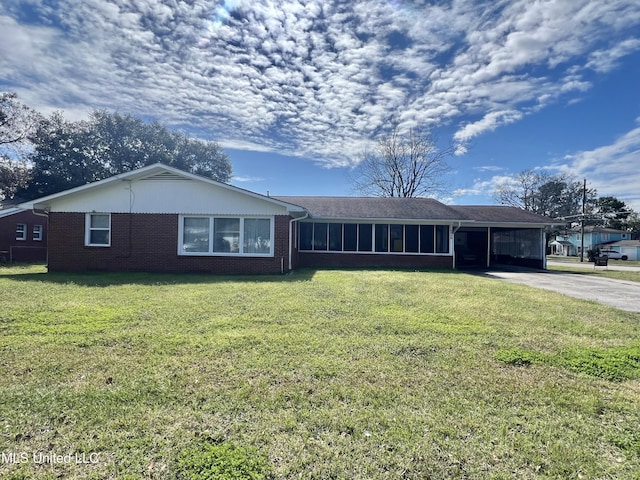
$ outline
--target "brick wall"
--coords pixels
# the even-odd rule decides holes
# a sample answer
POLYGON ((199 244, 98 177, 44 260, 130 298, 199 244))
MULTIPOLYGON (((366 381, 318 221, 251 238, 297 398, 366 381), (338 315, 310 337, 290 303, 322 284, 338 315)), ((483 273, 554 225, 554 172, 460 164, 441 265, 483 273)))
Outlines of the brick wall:
POLYGON ((49 256, 48 265, 50 271, 83 271, 87 270, 108 271, 187 272, 238 274, 252 274, 279 273, 288 269, 288 256, 289 216, 276 216, 274 230, 274 257, 188 256, 178 256, 178 214, 111 214, 111 247, 88 247, 84 245, 85 233, 85 213, 65 213, 55 212, 50 214, 49 233, 49 256))
POLYGON ((45 262, 47 254, 47 220, 46 216, 35 215, 31 210, 27 210, 0 218, 0 260, 19 262, 45 262), (16 224, 26 224, 26 240, 16 240, 16 224), (42 225, 42 240, 33 240, 33 229, 35 225, 42 225))
POLYGON ((407 255, 377 254, 322 253, 306 252, 297 252, 298 265, 302 267, 387 267, 410 268, 440 268, 453 269, 453 256, 407 255))

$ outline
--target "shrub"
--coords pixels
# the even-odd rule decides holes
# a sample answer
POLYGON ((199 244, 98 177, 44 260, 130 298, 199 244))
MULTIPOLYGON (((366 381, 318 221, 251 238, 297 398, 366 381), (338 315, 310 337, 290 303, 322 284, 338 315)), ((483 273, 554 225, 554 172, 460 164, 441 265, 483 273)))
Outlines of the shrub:
POLYGON ((589 263, 590 262, 595 262, 596 257, 600 256, 600 250, 597 246, 595 249, 591 249, 587 250, 587 255, 589 263))

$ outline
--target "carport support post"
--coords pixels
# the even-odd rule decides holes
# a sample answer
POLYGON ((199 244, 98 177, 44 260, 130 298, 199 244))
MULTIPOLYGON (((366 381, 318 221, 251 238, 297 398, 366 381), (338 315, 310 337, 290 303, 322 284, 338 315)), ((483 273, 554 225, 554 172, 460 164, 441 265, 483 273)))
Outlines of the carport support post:
POLYGON ((585 224, 586 202, 586 177, 583 184, 583 199, 582 204, 581 227, 581 245, 580 262, 584 262, 584 228, 585 224))
POLYGON ((487 226, 487 246, 486 263, 486 267, 489 268, 491 264, 491 228, 493 228, 489 226, 488 228, 487 226))

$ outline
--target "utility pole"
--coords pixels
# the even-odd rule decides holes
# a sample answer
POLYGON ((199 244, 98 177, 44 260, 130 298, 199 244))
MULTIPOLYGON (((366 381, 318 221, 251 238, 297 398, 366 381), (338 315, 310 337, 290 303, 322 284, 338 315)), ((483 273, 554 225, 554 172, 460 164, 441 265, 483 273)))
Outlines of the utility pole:
POLYGON ((585 225, 586 205, 586 177, 583 184, 583 191, 581 223, 581 247, 580 262, 584 262, 584 229, 585 225))

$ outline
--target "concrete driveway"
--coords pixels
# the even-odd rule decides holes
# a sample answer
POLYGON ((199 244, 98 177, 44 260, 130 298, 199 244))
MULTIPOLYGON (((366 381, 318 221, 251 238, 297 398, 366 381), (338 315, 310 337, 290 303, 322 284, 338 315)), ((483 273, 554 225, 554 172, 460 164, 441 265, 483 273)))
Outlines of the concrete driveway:
POLYGON ((519 270, 494 271, 484 272, 489 277, 512 282, 552 291, 577 298, 591 300, 623 310, 634 312, 640 312, 640 282, 635 282, 590 276, 586 274, 551 271, 519 270))

